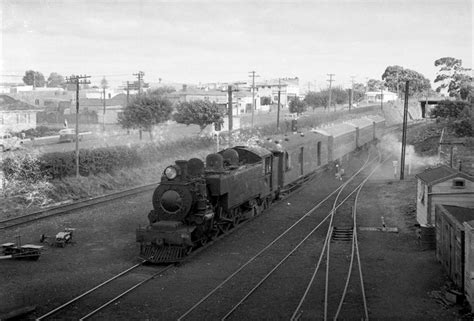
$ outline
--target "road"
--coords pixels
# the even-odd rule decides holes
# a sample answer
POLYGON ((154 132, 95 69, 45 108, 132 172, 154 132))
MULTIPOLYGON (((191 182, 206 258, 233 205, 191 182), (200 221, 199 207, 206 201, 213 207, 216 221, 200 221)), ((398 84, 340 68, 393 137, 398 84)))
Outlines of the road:
MULTIPOLYGON (((80 149, 90 149, 100 147, 146 144, 150 142, 149 132, 143 132, 140 140, 139 130, 134 130, 128 131, 121 128, 117 125, 107 125, 104 131, 101 125, 80 125, 79 132, 87 131, 91 134, 84 135, 80 143, 80 149)), ((156 143, 161 143, 180 140, 186 137, 197 137, 201 131, 198 125, 190 125, 178 124, 174 122, 169 122, 155 126, 153 133, 154 135, 153 141, 156 143)), ((59 137, 52 137, 49 139, 26 142, 24 145, 26 150, 34 150, 43 153, 71 151, 75 150, 75 142, 68 142, 58 143, 59 137)), ((271 112, 260 112, 254 114, 254 125, 262 125, 276 123, 277 114, 275 110, 271 112)), ((250 128, 252 121, 252 114, 243 114, 239 115, 241 128, 250 128)), ((288 111, 287 108, 280 113, 280 122, 283 123, 288 111)), ((318 108, 314 113, 310 112, 310 114, 328 114, 324 109, 318 108)), ((337 107, 340 110, 345 107, 337 107)))

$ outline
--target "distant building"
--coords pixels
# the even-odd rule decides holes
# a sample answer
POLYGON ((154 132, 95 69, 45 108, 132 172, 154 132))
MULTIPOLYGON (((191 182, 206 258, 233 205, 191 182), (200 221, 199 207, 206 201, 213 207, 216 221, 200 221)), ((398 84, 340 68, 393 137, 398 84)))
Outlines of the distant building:
POLYGON ((299 77, 293 78, 286 78, 269 80, 257 83, 255 87, 256 87, 256 110, 265 111, 269 111, 271 105, 276 105, 278 102, 278 93, 280 90, 280 104, 284 107, 288 107, 289 101, 294 98, 299 97, 300 93, 299 88, 299 77))
POLYGON ((0 132, 17 132, 33 128, 36 128, 36 120, 37 112, 41 110, 34 106, 21 101, 17 100, 12 97, 8 95, 0 95, 0 132))
POLYGON ((474 177, 473 177, 444 165, 438 167, 429 169, 421 173, 416 175, 417 179, 417 220, 420 225, 425 227, 435 225, 435 205, 439 204, 461 206, 470 207, 474 207, 474 177))
POLYGON ((369 91, 365 93, 365 100, 370 103, 380 103, 383 99, 383 102, 395 101, 398 98, 397 93, 389 92, 391 91, 387 91, 383 90, 385 91, 369 91))

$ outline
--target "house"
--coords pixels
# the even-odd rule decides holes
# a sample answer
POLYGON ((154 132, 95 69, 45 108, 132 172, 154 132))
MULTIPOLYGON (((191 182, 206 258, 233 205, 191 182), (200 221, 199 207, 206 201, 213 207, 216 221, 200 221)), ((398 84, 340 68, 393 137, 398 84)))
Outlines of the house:
POLYGON ((383 99, 383 102, 396 101, 398 97, 396 93, 384 90, 382 91, 369 91, 365 93, 365 100, 370 103, 380 103, 383 99))
POLYGON ((33 128, 36 128, 36 120, 37 112, 41 110, 32 105, 26 103, 15 99, 8 95, 0 95, 0 132, 17 132, 33 128))
MULTIPOLYGON (((94 112, 98 114, 103 113, 104 109, 104 100, 100 98, 79 98, 79 112, 94 112)), ((119 94, 109 99, 105 99, 105 107, 119 107, 123 109, 127 106, 127 98, 126 94, 119 94)), ((75 113, 75 101, 72 104, 70 113, 75 113)))
POLYGON ((278 93, 280 90, 280 104, 284 106, 284 107, 288 107, 289 101, 294 98, 299 97, 299 77, 293 78, 286 78, 269 80, 256 84, 256 110, 265 111, 270 110, 270 106, 278 103, 278 93))
POLYGON ((435 226, 435 205, 438 204, 459 206, 470 207, 474 207, 474 177, 470 176, 464 173, 444 165, 439 166, 439 167, 428 169, 421 173, 416 175, 417 179, 417 221, 423 227, 435 226))
POLYGON ((213 102, 219 105, 223 106, 227 106, 228 100, 227 91, 213 90, 209 90, 193 88, 189 88, 185 85, 183 85, 183 89, 180 91, 170 93, 166 97, 170 99, 175 104, 182 102, 187 102, 199 100, 203 100, 213 102))

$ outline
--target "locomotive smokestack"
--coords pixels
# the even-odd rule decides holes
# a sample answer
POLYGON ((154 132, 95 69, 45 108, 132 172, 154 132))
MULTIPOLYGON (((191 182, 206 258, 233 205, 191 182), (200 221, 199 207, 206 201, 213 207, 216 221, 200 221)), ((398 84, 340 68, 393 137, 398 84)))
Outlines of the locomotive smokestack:
POLYGON ((181 171, 181 175, 183 179, 186 179, 188 176, 188 161, 186 160, 176 160, 175 162, 178 167, 179 167, 181 171))

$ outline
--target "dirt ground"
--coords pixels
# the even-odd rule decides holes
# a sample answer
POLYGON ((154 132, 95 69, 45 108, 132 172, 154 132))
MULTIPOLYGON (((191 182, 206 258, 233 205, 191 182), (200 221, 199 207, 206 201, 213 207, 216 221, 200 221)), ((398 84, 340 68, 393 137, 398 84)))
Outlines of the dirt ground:
MULTIPOLYGON (((143 195, 127 198, 115 204, 106 204, 6 232, 1 235, 0 242, 8 242, 21 233, 23 243, 38 243, 39 235, 43 233, 52 235, 66 227, 76 228, 74 237, 76 244, 63 248, 47 247, 40 260, 35 262, 1 260, 0 265, 0 314, 22 306, 37 305, 36 311, 24 318, 34 319, 136 263, 138 247, 135 243, 135 227, 147 224, 146 216, 151 207, 151 192, 143 195)), ((439 289, 447 282, 441 266, 436 260, 434 251, 422 248, 416 241, 414 232, 415 216, 413 209, 416 185, 413 174, 403 181, 394 179, 390 162, 364 186, 358 206, 360 227, 380 227, 382 215, 388 227, 398 227, 399 233, 359 231, 360 249, 370 318, 378 320, 456 320, 459 307, 445 308, 430 297, 429 293, 439 289)), ((169 271, 128 295, 98 316, 96 320, 174 320, 289 226, 340 184, 331 172, 326 172, 286 199, 275 204, 263 214, 194 257, 190 262, 169 271)), ((262 290, 262 294, 249 301, 229 319, 235 320, 245 319, 264 320, 288 319, 294 308, 294 303, 301 295, 317 258, 316 248, 320 245, 321 235, 315 235, 311 244, 296 252, 289 262, 292 268, 279 271, 262 290)), ((240 299, 243 292, 253 285, 256 279, 268 272, 262 268, 281 254, 284 242, 265 258, 261 260, 231 284, 230 290, 224 291, 185 320, 218 320, 226 309, 240 299)), ((343 164, 348 175, 363 162, 364 155, 343 164)), ((312 317, 321 318, 320 310, 316 312, 312 317)), ((355 313, 353 319, 361 319, 355 313)))

